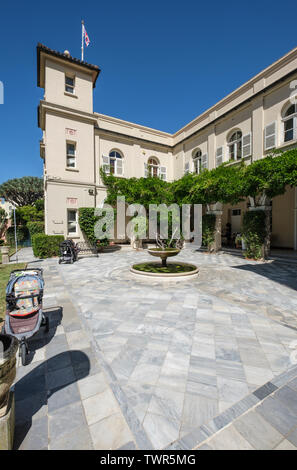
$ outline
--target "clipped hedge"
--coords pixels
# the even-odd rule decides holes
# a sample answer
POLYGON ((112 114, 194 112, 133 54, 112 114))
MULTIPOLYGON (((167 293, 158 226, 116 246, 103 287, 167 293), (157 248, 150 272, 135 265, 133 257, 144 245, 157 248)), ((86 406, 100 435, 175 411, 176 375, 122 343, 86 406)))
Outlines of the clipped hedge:
POLYGON ((211 244, 214 242, 215 238, 215 228, 216 218, 215 214, 204 214, 202 217, 202 243, 204 247, 205 245, 210 252, 211 246, 211 244))
POLYGON ((44 222, 38 221, 31 221, 33 222, 28 222, 26 225, 29 231, 31 239, 32 239, 32 236, 38 233, 44 233, 44 222))
POLYGON ((246 258, 259 259, 263 257, 263 247, 267 233, 266 222, 266 216, 265 211, 261 210, 246 211, 243 218, 242 234, 246 244, 246 249, 244 253, 246 258))
POLYGON ((64 236, 60 235, 48 235, 41 233, 37 233, 32 236, 32 245, 34 256, 41 258, 47 258, 55 256, 59 256, 59 249, 60 243, 64 240, 64 236))

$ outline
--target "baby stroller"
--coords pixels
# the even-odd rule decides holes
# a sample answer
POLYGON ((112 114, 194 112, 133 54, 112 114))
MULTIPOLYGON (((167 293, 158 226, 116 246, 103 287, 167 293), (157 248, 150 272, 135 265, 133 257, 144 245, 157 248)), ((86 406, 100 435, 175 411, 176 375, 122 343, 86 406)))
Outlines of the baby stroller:
POLYGON ((74 240, 64 240, 60 245, 60 252, 59 265, 63 262, 72 264, 73 262, 77 260, 77 256, 78 250, 76 244, 72 241, 74 240))
POLYGON ((19 340, 19 354, 23 365, 26 365, 26 357, 29 351, 27 341, 31 337, 38 331, 41 325, 45 325, 47 333, 49 330, 49 319, 45 317, 42 311, 42 305, 44 282, 42 269, 36 268, 32 269, 12 270, 6 289, 6 301, 7 305, 3 333, 11 335, 15 337, 19 340))

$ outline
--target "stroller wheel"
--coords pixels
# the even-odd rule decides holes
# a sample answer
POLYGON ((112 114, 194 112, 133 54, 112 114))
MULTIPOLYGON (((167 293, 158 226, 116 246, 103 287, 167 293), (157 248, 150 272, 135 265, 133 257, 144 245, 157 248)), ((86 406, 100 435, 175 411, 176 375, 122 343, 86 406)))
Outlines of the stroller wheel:
POLYGON ((49 319, 47 316, 45 319, 45 332, 48 333, 50 328, 49 325, 49 319))
POLYGON ((19 354, 21 358, 22 364, 24 367, 26 364, 27 348, 25 341, 24 343, 23 341, 20 345, 20 350, 19 354))

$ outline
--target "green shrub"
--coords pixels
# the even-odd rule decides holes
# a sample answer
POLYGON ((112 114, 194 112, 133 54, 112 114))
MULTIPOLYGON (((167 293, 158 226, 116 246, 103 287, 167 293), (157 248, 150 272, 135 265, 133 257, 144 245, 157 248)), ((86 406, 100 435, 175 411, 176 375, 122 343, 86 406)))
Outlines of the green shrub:
POLYGON ((0 246, 3 246, 5 242, 3 239, 0 239, 0 246))
MULTIPOLYGON (((95 216, 95 208, 89 208, 83 207, 85 208, 79 208, 79 224, 82 231, 90 243, 95 244, 99 239, 95 234, 95 228, 96 224, 100 219, 100 218, 104 216, 95 216)), ((104 240, 106 240, 106 244, 108 244, 109 236, 109 231, 114 221, 116 210, 105 213, 108 217, 108 221, 105 225, 106 236, 100 239, 100 246, 104 240)))
MULTIPOLYGON (((20 245, 28 239, 29 233, 28 228, 25 226, 17 226, 17 227, 16 231, 18 244, 20 245)), ((15 230, 14 226, 12 226, 7 229, 6 234, 6 238, 8 245, 13 246, 15 245, 15 230)))
POLYGON ((28 222, 27 225, 26 225, 29 231, 31 239, 32 239, 32 236, 38 233, 44 233, 44 222, 38 221, 34 221, 32 222, 28 222))
POLYGON ((204 247, 205 245, 210 252, 211 244, 214 242, 215 238, 215 228, 216 218, 215 214, 204 214, 202 217, 202 243, 204 247))
POLYGON ((41 258, 47 258, 59 255, 59 249, 60 243, 64 240, 64 236, 60 235, 48 235, 40 233, 37 233, 32 236, 32 245, 34 256, 41 258))
POLYGON ((267 234, 266 223, 266 216, 265 211, 259 210, 253 211, 247 211, 244 215, 243 220, 242 235, 245 241, 246 245, 246 249, 244 253, 245 257, 248 258, 259 259, 263 256, 262 252, 262 248, 267 234))

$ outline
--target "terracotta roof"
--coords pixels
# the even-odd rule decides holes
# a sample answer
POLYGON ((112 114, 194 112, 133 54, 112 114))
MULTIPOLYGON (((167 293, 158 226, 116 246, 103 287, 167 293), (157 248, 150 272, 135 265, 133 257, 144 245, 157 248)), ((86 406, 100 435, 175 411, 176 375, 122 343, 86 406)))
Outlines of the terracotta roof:
POLYGON ((95 72, 95 76, 93 84, 93 87, 95 87, 95 84, 101 70, 100 69, 97 65, 90 64, 86 62, 79 59, 73 57, 69 55, 69 56, 55 50, 51 49, 44 45, 38 42, 37 47, 37 83, 39 87, 40 85, 40 56, 41 52, 43 52, 49 55, 59 58, 80 66, 85 67, 95 72))

